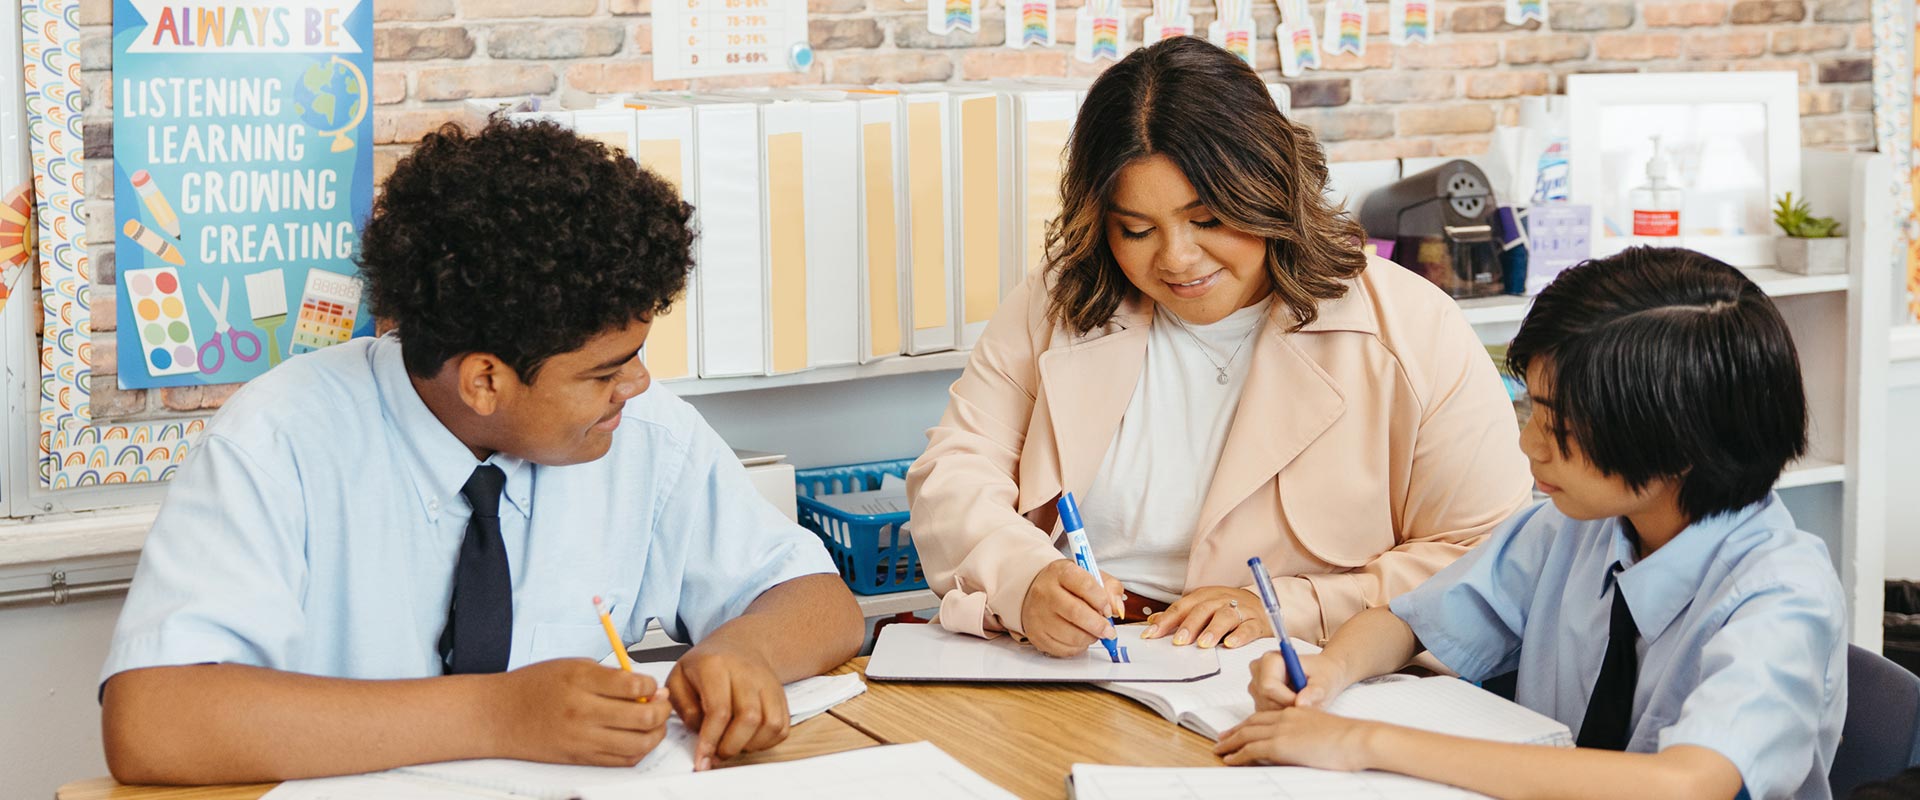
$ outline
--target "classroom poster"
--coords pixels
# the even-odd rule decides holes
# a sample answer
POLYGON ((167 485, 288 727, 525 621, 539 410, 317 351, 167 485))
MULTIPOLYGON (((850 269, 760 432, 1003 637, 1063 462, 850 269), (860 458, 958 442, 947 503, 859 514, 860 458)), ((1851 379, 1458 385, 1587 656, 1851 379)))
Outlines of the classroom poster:
POLYGON ((277 0, 181 5, 156 0, 114 0, 114 193, 119 382, 126 389, 245 382, 290 357, 373 332, 353 258, 372 198, 372 129, 370 99, 372 12, 370 0, 277 0))

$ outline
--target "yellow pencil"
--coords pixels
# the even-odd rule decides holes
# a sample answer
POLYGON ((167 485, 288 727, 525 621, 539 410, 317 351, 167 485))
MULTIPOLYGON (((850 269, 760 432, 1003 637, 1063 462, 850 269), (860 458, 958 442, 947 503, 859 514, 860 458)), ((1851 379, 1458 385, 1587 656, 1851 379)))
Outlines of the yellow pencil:
POLYGON ((152 214, 157 225, 168 235, 176 238, 180 237, 180 227, 177 215, 166 198, 154 183, 149 172, 140 169, 131 176, 131 183, 144 204, 152 214))
MULTIPOLYGON (((597 614, 610 642, 621 669, 629 673, 634 673, 634 666, 601 597, 597 595, 592 598, 597 614)), ((649 702, 650 697, 644 696, 636 699, 641 703, 649 702)))

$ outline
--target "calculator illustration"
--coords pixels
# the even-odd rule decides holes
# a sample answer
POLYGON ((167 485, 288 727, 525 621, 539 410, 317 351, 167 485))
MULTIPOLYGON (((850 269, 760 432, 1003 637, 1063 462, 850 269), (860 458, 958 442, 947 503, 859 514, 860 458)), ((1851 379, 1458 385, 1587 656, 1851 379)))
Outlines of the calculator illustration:
POLYGON ((290 355, 297 355, 347 341, 351 337, 364 285, 358 277, 314 269, 309 269, 290 346, 290 355))

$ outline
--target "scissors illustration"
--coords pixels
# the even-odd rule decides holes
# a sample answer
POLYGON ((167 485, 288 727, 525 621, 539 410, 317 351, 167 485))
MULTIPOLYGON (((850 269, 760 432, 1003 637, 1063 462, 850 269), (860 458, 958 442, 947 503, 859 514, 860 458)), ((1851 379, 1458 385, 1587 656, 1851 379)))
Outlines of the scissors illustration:
POLYGON ((214 320, 215 331, 211 339, 201 346, 198 353, 201 373, 211 375, 222 369, 228 348, 237 359, 244 362, 258 361, 262 353, 261 342, 255 334, 232 329, 227 322, 227 313, 230 287, 228 280, 223 278, 221 285, 220 303, 214 304, 204 284, 197 287, 199 295, 214 320), (227 344, 222 344, 221 334, 227 335, 227 344), (213 352, 211 356, 207 353, 210 348, 213 352))

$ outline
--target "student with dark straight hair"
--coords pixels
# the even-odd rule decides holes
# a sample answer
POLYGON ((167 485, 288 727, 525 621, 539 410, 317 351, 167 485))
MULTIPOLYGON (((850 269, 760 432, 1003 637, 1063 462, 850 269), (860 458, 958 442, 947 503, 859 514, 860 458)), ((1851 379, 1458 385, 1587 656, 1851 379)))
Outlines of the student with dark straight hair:
POLYGON ((1846 707, 1845 602, 1825 545, 1797 526, 1771 488, 1788 462, 1806 450, 1807 412, 1795 349, 1779 312, 1757 286, 1735 268, 1690 250, 1637 248, 1569 270, 1540 294, 1509 349, 1509 363, 1532 393, 1533 413, 1520 438, 1539 488, 1551 497, 1510 519, 1485 543, 1391 605, 1359 614, 1318 654, 1301 657, 1306 687, 1290 692, 1284 663, 1269 655, 1256 664, 1251 689, 1260 710, 1219 742, 1229 764, 1271 763, 1402 772, 1500 797, 1689 798, 1824 798, 1846 707), (1317 710, 1353 682, 1396 670, 1424 648, 1469 681, 1517 671, 1516 701, 1569 725, 1580 747, 1568 749, 1471 740, 1327 715, 1317 710))
POLYGON ((1418 275, 1361 251, 1361 228, 1326 196, 1328 169, 1312 133, 1280 113, 1260 78, 1242 60, 1200 39, 1176 37, 1133 52, 1094 82, 1074 126, 1061 184, 1062 211, 1048 228, 1046 263, 1008 297, 979 340, 942 419, 907 477, 917 545, 949 629, 982 635, 1011 631, 1053 656, 1078 655, 1108 630, 1108 615, 1149 622, 1144 638, 1170 638, 1175 646, 1239 646, 1274 634, 1250 585, 1248 557, 1263 558, 1294 635, 1317 642, 1358 612, 1405 592, 1463 553, 1528 499, 1524 460, 1514 448, 1512 407, 1484 350, 1455 303, 1418 275), (1106 579, 1099 583, 1056 550, 1056 499, 1074 493, 1106 579))

